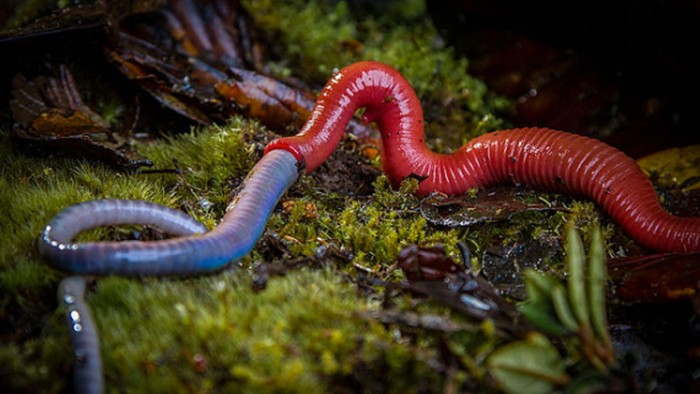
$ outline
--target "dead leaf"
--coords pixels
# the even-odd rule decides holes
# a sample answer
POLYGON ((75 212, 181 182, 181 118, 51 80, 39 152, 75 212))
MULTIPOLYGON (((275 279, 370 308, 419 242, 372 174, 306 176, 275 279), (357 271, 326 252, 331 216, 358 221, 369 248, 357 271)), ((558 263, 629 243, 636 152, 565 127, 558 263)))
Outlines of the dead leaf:
POLYGON ((423 200, 420 207, 421 214, 433 225, 452 227, 465 227, 477 224, 508 220, 519 213, 531 211, 553 211, 563 209, 543 203, 525 203, 519 197, 520 192, 514 188, 495 188, 479 192, 475 197, 467 194, 459 196, 432 195, 423 200))

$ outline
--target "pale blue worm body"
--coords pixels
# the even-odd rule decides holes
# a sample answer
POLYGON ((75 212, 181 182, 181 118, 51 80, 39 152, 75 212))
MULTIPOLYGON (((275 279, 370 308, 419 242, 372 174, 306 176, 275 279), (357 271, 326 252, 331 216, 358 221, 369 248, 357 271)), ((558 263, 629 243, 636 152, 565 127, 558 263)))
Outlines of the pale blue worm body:
POLYGON ((265 155, 256 165, 246 179, 240 192, 230 204, 222 222, 208 233, 203 225, 179 211, 151 203, 127 200, 97 200, 71 206, 62 211, 51 220, 42 233, 39 243, 39 252, 55 267, 75 274, 137 276, 155 275, 159 276, 199 274, 217 270, 229 263, 238 260, 250 252, 261 235, 269 217, 279 199, 298 176, 297 161, 291 153, 283 150, 276 150, 265 155), (141 241, 72 243, 73 238, 79 233, 91 228, 119 224, 149 224, 157 226, 167 233, 182 236, 166 240, 150 242, 141 241))
MULTIPOLYGON (((53 266, 77 275, 104 275, 141 276, 188 275, 212 272, 240 259, 250 252, 263 232, 266 224, 279 199, 296 180, 300 171, 299 161, 286 150, 276 150, 263 156, 244 181, 240 191, 229 205, 221 223, 209 232, 201 223, 179 211, 156 204, 142 201, 106 199, 86 202, 66 208, 52 219, 42 233, 39 242, 39 251, 53 266), (176 237, 168 240, 148 242, 142 241, 74 243, 73 238, 79 233, 91 228, 119 224, 151 224, 176 237)), ((84 298, 86 280, 80 276, 69 276, 59 284, 58 297, 66 310, 75 360, 74 373, 74 390, 81 393, 99 393, 104 391, 104 383, 97 331, 84 298)))
POLYGON ((69 276, 62 280, 59 286, 58 295, 59 303, 64 305, 67 323, 70 333, 74 356, 74 392, 79 393, 101 393, 104 389, 104 384, 98 334, 88 306, 85 301, 84 296, 86 284, 83 276, 69 276))

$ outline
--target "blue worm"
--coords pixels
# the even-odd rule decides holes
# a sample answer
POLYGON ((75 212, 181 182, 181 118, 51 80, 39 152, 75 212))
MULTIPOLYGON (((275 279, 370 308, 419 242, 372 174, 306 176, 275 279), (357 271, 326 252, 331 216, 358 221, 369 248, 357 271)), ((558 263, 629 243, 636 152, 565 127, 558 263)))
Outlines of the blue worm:
POLYGON ((65 209, 53 218, 41 233, 38 251, 56 267, 76 274, 89 275, 157 276, 199 274, 213 271, 241 258, 251 251, 264 229, 268 219, 279 199, 298 176, 298 161, 292 154, 282 149, 274 154, 267 153, 256 165, 246 179, 240 192, 229 205, 222 222, 208 233, 202 224, 178 211, 152 203, 128 200, 98 200, 75 205, 65 209), (152 224, 171 234, 180 236, 168 240, 149 242, 141 241, 72 243, 73 239, 77 234, 90 228, 120 224, 152 224))
MULTIPOLYGON (((255 166, 244 181, 241 190, 229 205, 222 222, 208 233, 205 226, 181 212, 157 204, 140 201, 107 199, 87 202, 68 207, 53 218, 41 233, 38 251, 56 267, 80 275, 104 275, 113 274, 125 276, 168 275, 185 275, 211 272, 239 259, 250 252, 263 232, 268 219, 280 198, 297 179, 302 166, 292 154, 284 150, 276 150, 265 155, 255 166), (139 241, 74 243, 73 238, 81 232, 94 227, 120 224, 151 224, 176 237, 168 240, 149 242, 139 241)), ((59 302, 65 303, 75 359, 74 386, 76 392, 101 393, 104 387, 97 331, 84 298, 86 280, 80 276, 69 276, 60 283, 58 292, 59 302)))
POLYGON ((103 393, 104 385, 98 335, 87 304, 84 299, 85 287, 86 287, 85 278, 80 276, 69 276, 60 282, 58 294, 59 303, 64 303, 67 320, 72 342, 75 361, 74 370, 74 392, 79 393, 103 393))

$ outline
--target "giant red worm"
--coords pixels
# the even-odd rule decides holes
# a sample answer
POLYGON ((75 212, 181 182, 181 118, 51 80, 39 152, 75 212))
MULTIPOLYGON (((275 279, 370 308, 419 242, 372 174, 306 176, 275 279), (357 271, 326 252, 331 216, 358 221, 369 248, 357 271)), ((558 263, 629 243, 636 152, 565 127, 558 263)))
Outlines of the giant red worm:
POLYGON ((410 176, 421 179, 418 192, 422 194, 433 192, 460 194, 474 187, 495 185, 509 182, 545 190, 587 196, 599 204, 639 244, 657 251, 700 251, 700 217, 686 218, 673 216, 662 208, 653 185, 633 160, 620 151, 597 140, 574 134, 543 128, 530 128, 496 131, 474 139, 451 154, 439 154, 428 150, 424 141, 422 108, 410 84, 395 69, 380 63, 367 61, 353 64, 334 74, 321 93, 308 121, 297 135, 278 139, 268 145, 266 153, 279 148, 289 151, 311 171, 321 165, 337 146, 349 121, 358 108, 366 108, 362 119, 378 124, 382 140, 382 166, 393 186, 410 176))
MULTIPOLYGON (((681 218, 670 215, 661 207, 652 184, 632 159, 615 149, 593 139, 554 130, 535 128, 500 131, 487 134, 473 140, 452 154, 444 155, 431 152, 424 144, 422 109, 410 85, 397 71, 385 65, 373 62, 361 62, 349 66, 334 75, 322 92, 309 119, 298 135, 273 141, 266 149, 266 154, 250 173, 219 226, 207 233, 203 225, 177 211, 141 201, 102 200, 83 203, 67 208, 50 221, 42 233, 38 250, 57 267, 79 274, 164 275, 182 275, 210 272, 242 257, 253 248, 278 200, 297 178, 297 169, 302 163, 309 172, 321 165, 337 146, 348 123, 358 108, 365 107, 364 120, 378 123, 382 136, 382 158, 383 168, 394 186, 413 174, 420 179, 419 193, 440 192, 457 195, 477 186, 486 186, 509 181, 549 190, 585 195, 596 201, 638 242, 652 249, 676 251, 700 251, 700 218, 681 218), (91 227, 126 223, 157 224, 164 230, 180 237, 156 242, 98 242, 76 243, 72 240, 78 233, 91 227)), ((97 335, 83 296, 85 283, 80 278, 69 278, 60 285, 59 297, 66 303, 73 342, 73 350, 80 360, 76 368, 76 391, 102 391, 103 381, 97 335)))

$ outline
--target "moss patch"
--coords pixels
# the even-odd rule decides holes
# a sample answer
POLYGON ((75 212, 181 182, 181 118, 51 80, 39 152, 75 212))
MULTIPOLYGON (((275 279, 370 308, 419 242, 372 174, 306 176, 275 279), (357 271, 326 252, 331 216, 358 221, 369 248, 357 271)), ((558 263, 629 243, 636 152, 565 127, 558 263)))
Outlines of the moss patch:
POLYGON ((424 109, 429 144, 440 152, 453 149, 475 136, 502 127, 503 121, 494 113, 507 108, 508 102, 488 93, 485 84, 467 73, 468 60, 454 56, 453 50, 445 46, 425 10, 424 1, 414 0, 369 4, 353 8, 345 2, 315 1, 309 2, 297 0, 283 3, 268 1, 246 2, 256 21, 267 35, 279 59, 272 67, 281 76, 302 76, 320 88, 329 78, 333 71, 358 60, 375 60, 389 64, 401 72, 411 84, 421 100, 424 109))
MULTIPOLYGON (((355 289, 331 271, 299 271, 271 282, 264 292, 252 293, 249 278, 233 270, 211 277, 171 282, 152 280, 140 283, 118 277, 100 281, 91 300, 94 308, 105 312, 97 317, 102 331, 105 367, 127 387, 138 387, 146 391, 211 391, 262 392, 328 392, 334 380, 352 379, 358 365, 387 368, 386 372, 403 381, 398 387, 411 388, 402 371, 417 360, 415 351, 396 342, 382 325, 360 318, 358 313, 376 307, 358 295, 355 289), (383 357, 384 352, 390 352, 396 357, 395 365, 387 365, 383 357), (366 350, 384 348, 380 353, 366 350), (125 319, 130 314, 136 318, 125 319)), ((430 369, 418 356, 419 369, 430 369)))

